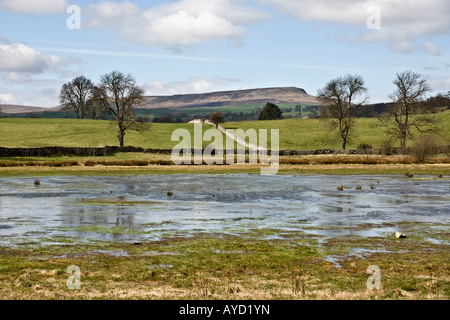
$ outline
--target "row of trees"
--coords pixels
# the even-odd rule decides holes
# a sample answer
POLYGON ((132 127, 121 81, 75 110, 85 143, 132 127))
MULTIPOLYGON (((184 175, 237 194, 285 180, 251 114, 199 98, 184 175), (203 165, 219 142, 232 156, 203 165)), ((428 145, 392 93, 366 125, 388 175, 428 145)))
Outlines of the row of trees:
POLYGON ((63 85, 60 91, 60 103, 73 110, 79 119, 85 118, 88 114, 95 119, 105 114, 111 116, 117 126, 117 136, 120 147, 124 146, 124 138, 128 130, 132 130, 142 132, 149 128, 149 123, 138 121, 133 108, 140 106, 145 102, 144 89, 137 85, 134 77, 130 74, 126 74, 116 71, 112 71, 111 73, 103 75, 97 85, 90 80, 83 76, 77 77, 70 82, 63 85))
MULTIPOLYGON (((396 89, 389 96, 393 103, 389 105, 385 113, 380 116, 381 126, 387 127, 387 132, 393 137, 399 139, 401 148, 405 150, 407 138, 412 138, 412 130, 413 128, 422 133, 431 133, 435 128, 435 119, 424 114, 418 115, 419 108, 427 105, 424 103, 426 95, 432 90, 422 75, 408 70, 401 73, 397 73, 393 83, 396 89)), ((322 112, 322 117, 328 120, 331 127, 338 130, 342 144, 342 149, 345 149, 350 134, 354 126, 354 118, 360 108, 366 103, 368 98, 367 93, 368 90, 363 78, 358 75, 347 75, 329 81, 324 87, 318 90, 318 98, 326 107, 322 112)))
MULTIPOLYGON (((70 82, 63 85, 60 92, 60 103, 73 110, 80 120, 87 116, 96 119, 106 115, 112 118, 117 126, 117 136, 120 146, 124 146, 124 138, 127 131, 131 130, 142 132, 148 129, 150 125, 147 121, 140 121, 133 110, 145 103, 144 90, 136 82, 133 76, 116 71, 101 76, 99 83, 95 84, 83 76, 77 77, 70 82)), ((387 127, 390 135, 400 140, 400 145, 404 150, 408 138, 412 138, 412 129, 425 133, 433 131, 435 127, 434 119, 425 114, 417 115, 418 111, 426 109, 429 104, 425 97, 431 90, 425 79, 419 74, 409 71, 405 71, 397 74, 393 82, 395 89, 389 96, 393 102, 384 114, 380 117, 381 125, 387 127)), ((368 90, 363 78, 358 75, 347 75, 329 81, 324 87, 318 90, 318 98, 325 107, 322 112, 322 117, 328 120, 331 127, 338 130, 342 144, 344 150, 354 126, 354 120, 356 115, 368 100, 367 92, 368 90)), ((263 107, 258 120, 265 120, 282 119, 282 112, 278 106, 269 102, 263 107)), ((225 121, 224 115, 220 113, 215 113, 210 116, 212 121, 217 124, 225 121)), ((450 97, 438 96, 433 98, 432 105, 437 105, 450 97)))

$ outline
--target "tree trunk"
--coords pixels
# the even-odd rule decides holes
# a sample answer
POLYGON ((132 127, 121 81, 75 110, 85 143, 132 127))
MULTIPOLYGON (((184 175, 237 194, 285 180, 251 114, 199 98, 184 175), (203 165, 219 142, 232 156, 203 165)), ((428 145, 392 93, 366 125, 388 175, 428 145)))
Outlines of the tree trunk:
POLYGON ((346 148, 346 146, 347 138, 345 137, 346 138, 342 138, 342 150, 345 150, 346 148))
POLYGON ((342 150, 345 150, 346 148, 346 143, 347 143, 349 127, 347 125, 346 128, 341 132, 342 146, 342 150))
POLYGON ((118 136, 117 137, 119 141, 119 147, 124 147, 124 137, 125 133, 123 131, 119 130, 118 132, 118 136))
POLYGON ((406 133, 403 133, 402 131, 401 136, 400 142, 401 144, 400 146, 403 153, 405 152, 406 148, 406 133))

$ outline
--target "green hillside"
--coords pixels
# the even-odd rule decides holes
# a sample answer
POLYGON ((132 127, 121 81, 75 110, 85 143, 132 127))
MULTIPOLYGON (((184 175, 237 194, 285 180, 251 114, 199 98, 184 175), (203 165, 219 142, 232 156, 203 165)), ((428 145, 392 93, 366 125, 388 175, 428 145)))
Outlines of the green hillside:
MULTIPOLYGON (((0 147, 29 147, 52 146, 81 147, 97 147, 103 145, 117 145, 116 128, 109 121, 97 120, 51 119, 28 119, 9 118, 0 120, 0 147)), ((260 129, 279 129, 280 137, 280 149, 300 150, 305 149, 323 149, 327 148, 336 149, 340 148, 340 143, 335 132, 330 132, 324 122, 319 119, 290 119, 288 120, 231 122, 223 124, 225 128, 260 129)), ((193 124, 152 124, 150 131, 143 133, 129 132, 125 137, 125 145, 147 148, 164 149, 171 149, 178 143, 171 141, 172 132, 178 128, 186 128, 193 134, 193 124)), ((355 148, 362 143, 371 145, 375 148, 380 147, 382 142, 386 137, 382 128, 378 126, 378 120, 371 118, 361 118, 356 120, 356 126, 348 145, 348 149, 355 148)), ((440 135, 443 144, 449 144, 450 138, 450 111, 434 115, 439 121, 441 130, 440 135)), ((204 126, 205 130, 211 127, 204 126)))

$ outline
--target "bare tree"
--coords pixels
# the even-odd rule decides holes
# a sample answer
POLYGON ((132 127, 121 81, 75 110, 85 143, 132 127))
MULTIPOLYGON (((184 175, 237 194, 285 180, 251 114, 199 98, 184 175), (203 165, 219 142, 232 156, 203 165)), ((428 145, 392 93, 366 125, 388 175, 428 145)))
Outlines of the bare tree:
POLYGON ((381 118, 382 125, 388 127, 388 134, 395 138, 400 139, 400 146, 405 151, 407 138, 412 139, 413 135, 411 129, 415 128, 422 133, 427 133, 434 130, 434 122, 431 117, 424 115, 415 115, 420 104, 431 90, 426 81, 421 75, 408 70, 401 73, 397 73, 396 77, 393 83, 397 88, 389 97, 394 103, 381 118))
POLYGON ((111 115, 111 113, 102 106, 96 99, 98 99, 98 94, 99 90, 98 86, 94 85, 93 91, 93 95, 92 99, 88 102, 88 116, 92 119, 97 120, 101 119, 104 120, 108 119, 111 115))
POLYGON ((358 75, 347 75, 344 77, 340 77, 327 83, 326 86, 318 91, 318 98, 326 107, 322 112, 322 117, 328 120, 332 129, 338 128, 342 144, 342 149, 345 150, 351 129, 353 127, 354 117, 360 107, 366 102, 368 97, 365 95, 362 99, 358 100, 358 96, 368 92, 362 77, 358 75))
POLYGON ((144 90, 136 84, 134 77, 130 74, 126 74, 116 71, 112 72, 101 77, 99 86, 95 88, 94 97, 94 102, 103 109, 108 111, 114 116, 114 120, 118 128, 118 133, 117 137, 119 141, 119 146, 124 146, 124 136, 128 130, 132 130, 142 132, 149 128, 149 124, 141 122, 138 122, 134 111, 134 108, 145 102, 144 90))
POLYGON ((60 91, 60 95, 59 99, 61 104, 63 104, 68 108, 74 111, 78 119, 84 119, 88 112, 88 106, 92 97, 94 85, 93 85, 92 81, 83 76, 79 76, 74 79, 70 82, 63 85, 60 91))

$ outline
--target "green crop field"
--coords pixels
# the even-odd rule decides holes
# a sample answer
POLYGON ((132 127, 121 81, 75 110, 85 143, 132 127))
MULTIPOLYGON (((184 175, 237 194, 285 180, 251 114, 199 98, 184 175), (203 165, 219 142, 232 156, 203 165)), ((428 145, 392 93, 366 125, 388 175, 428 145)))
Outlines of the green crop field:
MULTIPOLYGON (((117 129, 111 122, 102 120, 50 119, 0 118, 0 147, 31 147, 52 146, 75 147, 96 147, 104 145, 117 145, 117 129)), ((290 119, 288 120, 228 122, 223 125, 228 129, 269 129, 269 147, 270 145, 270 129, 279 129, 280 149, 300 150, 319 149, 339 149, 340 143, 336 131, 330 132, 326 124, 321 119, 290 119)), ((171 141, 172 132, 176 129, 183 128, 193 133, 194 124, 152 124, 149 131, 142 134, 129 131, 125 137, 125 145, 145 148, 166 149, 171 149, 179 142, 171 141)), ((349 149, 355 148, 362 143, 368 144, 376 148, 381 146, 382 141, 387 138, 377 119, 371 118, 360 118, 355 120, 356 124, 348 145, 349 149)), ((433 116, 439 120, 439 133, 442 144, 449 144, 450 138, 450 110, 433 116)), ((212 127, 204 125, 204 130, 212 127)), ((210 142, 204 142, 205 146, 210 142)))

